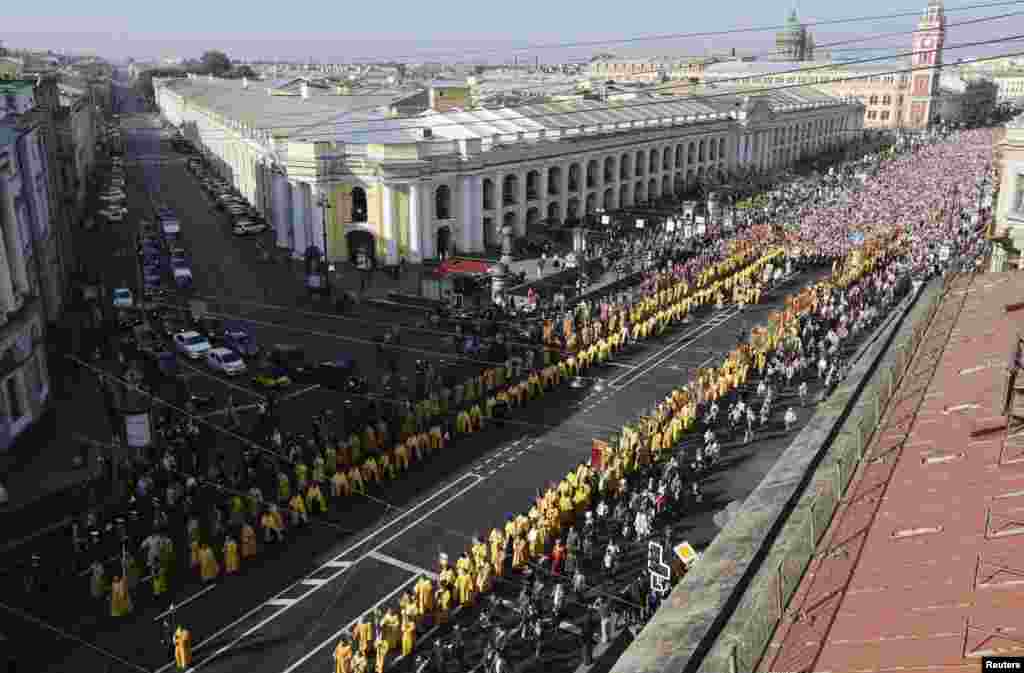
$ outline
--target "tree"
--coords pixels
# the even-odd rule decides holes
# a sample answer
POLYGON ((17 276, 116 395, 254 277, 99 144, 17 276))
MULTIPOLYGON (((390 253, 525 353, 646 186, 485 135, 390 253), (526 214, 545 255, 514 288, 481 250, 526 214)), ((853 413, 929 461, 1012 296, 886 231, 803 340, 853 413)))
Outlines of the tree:
POLYGON ((138 75, 135 85, 144 98, 151 101, 154 99, 155 95, 152 81, 154 77, 162 78, 169 77, 183 77, 185 73, 183 70, 175 68, 157 68, 144 71, 138 75))
POLYGON ((230 71, 232 66, 231 60, 225 53, 215 50, 210 50, 203 53, 200 60, 204 72, 216 76, 220 76, 230 71))

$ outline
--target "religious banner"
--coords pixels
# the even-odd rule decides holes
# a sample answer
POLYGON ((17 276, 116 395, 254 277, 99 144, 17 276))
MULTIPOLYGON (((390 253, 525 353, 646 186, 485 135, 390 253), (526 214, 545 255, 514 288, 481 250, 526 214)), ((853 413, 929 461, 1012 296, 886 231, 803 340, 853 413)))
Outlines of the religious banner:
POLYGON ((603 440, 593 439, 592 444, 591 467, 596 470, 600 470, 604 469, 604 457, 610 450, 609 444, 603 440))
POLYGON ((699 555, 688 541, 684 541, 674 548, 674 552, 681 562, 687 567, 691 565, 697 560, 699 559, 699 555))

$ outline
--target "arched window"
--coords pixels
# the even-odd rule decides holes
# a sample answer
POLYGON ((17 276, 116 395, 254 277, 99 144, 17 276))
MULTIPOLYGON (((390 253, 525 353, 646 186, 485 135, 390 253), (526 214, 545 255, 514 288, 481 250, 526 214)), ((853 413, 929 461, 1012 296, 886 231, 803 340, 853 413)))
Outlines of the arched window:
POLYGON ((887 105, 891 104, 891 96, 889 95, 884 95, 882 99, 882 104, 887 105))
POLYGON ((869 99, 869 104, 873 105, 877 105, 878 103, 878 96, 876 95, 871 95, 869 99))
POLYGON ((451 219, 451 196, 449 187, 446 185, 440 185, 435 192, 435 219, 451 219))
POLYGON ((365 189, 357 186, 352 189, 352 222, 359 223, 367 222, 368 215, 367 198, 365 189))

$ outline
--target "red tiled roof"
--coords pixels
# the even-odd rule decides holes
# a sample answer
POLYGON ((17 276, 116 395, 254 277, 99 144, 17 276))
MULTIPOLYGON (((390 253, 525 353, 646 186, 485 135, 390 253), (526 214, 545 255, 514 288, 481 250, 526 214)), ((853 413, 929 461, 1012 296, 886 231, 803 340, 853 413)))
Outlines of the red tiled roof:
POLYGON ((1006 374, 1019 331, 1024 330, 1024 313, 1006 312, 1005 307, 1024 298, 1024 274, 992 274, 977 277, 969 286, 965 278, 948 293, 898 390, 820 547, 823 553, 812 561, 759 666, 759 670, 852 673, 863 671, 977 673, 982 654, 1024 654, 1024 461, 1013 462, 1021 452, 1007 436, 1003 405, 1006 374))

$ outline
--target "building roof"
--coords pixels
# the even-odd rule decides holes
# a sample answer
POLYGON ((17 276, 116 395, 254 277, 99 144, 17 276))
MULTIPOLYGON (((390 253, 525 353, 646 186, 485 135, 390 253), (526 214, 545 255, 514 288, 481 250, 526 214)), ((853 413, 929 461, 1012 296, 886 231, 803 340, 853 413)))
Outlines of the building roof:
MULTIPOLYGON (((1024 602, 1024 525, 1024 442, 1007 437, 1005 409, 1007 375, 1024 321, 1024 312, 1009 308, 1024 297, 1024 276, 1014 272, 957 279, 944 298, 865 454, 865 458, 786 612, 801 617, 782 621, 758 670, 877 671, 971 673, 981 670, 980 656, 1024 654, 1020 615, 1024 602)), ((1010 405, 1023 407, 1012 413, 1024 415, 1023 399, 1010 405)), ((1017 374, 1017 385, 1024 386, 1024 375, 1017 374)))
POLYGON ((290 136, 348 120, 382 117, 393 102, 406 96, 408 92, 380 91, 374 94, 344 95, 310 86, 308 100, 296 95, 268 95, 266 89, 275 87, 261 82, 250 82, 248 89, 242 88, 242 80, 227 80, 198 77, 191 79, 176 79, 166 82, 166 86, 194 103, 225 118, 237 121, 256 129, 270 131, 283 136, 290 136))
MULTIPOLYGON (((424 129, 429 129, 434 140, 492 139, 494 135, 514 136, 520 133, 535 136, 541 131, 569 130, 680 117, 721 117, 732 112, 744 99, 744 93, 726 88, 709 89, 701 98, 661 96, 616 102, 560 101, 492 109, 481 108, 441 113, 428 112, 413 118, 388 119, 386 110, 409 94, 392 91, 371 95, 338 95, 311 89, 309 99, 292 96, 270 96, 258 85, 243 90, 238 80, 194 79, 168 81, 166 85, 199 106, 255 128, 274 131, 279 135, 305 141, 338 141, 350 144, 400 144, 424 140, 424 129)), ((809 87, 793 87, 758 95, 775 109, 790 106, 839 104, 840 100, 809 87)))
POLYGON ((905 66, 896 62, 880 64, 846 64, 841 62, 757 61, 726 61, 715 63, 708 63, 704 69, 704 76, 723 76, 752 77, 778 75, 797 75, 806 73, 832 77, 848 72, 850 76, 865 76, 875 74, 888 74, 905 66))

